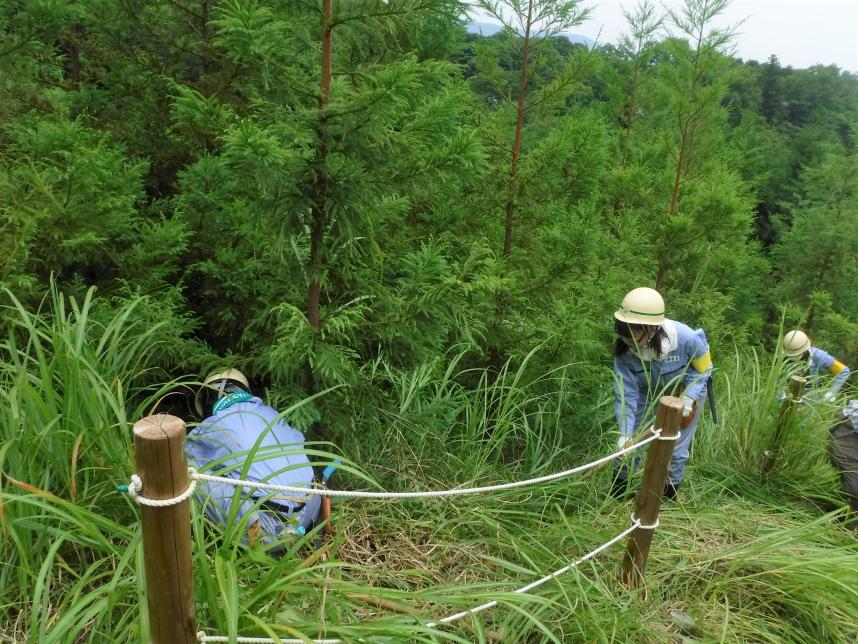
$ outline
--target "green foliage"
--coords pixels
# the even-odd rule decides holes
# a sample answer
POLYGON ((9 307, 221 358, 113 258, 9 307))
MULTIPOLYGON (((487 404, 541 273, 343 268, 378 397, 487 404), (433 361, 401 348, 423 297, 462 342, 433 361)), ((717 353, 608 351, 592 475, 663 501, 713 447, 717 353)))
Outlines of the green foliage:
MULTIPOLYGON (((173 380, 228 361, 248 371, 253 385, 313 437, 334 438, 353 463, 343 485, 373 483, 397 489, 520 478, 577 463, 611 435, 610 317, 625 291, 652 284, 664 291, 669 316, 705 330, 713 348, 722 424, 704 427, 695 444, 689 504, 666 514, 688 526, 669 533, 675 548, 658 549, 651 570, 665 601, 692 609, 715 640, 849 640, 857 604, 846 579, 855 572, 855 558, 834 522, 803 503, 838 504, 823 445, 833 409, 808 406, 786 432, 782 459, 768 479, 758 477, 761 453, 772 441, 785 367, 764 356, 787 324, 805 327, 817 343, 855 367, 858 331, 855 135, 858 77, 829 65, 802 70, 730 57, 731 29, 715 28, 725 0, 692 0, 665 17, 649 1, 627 12, 628 33, 619 43, 588 50, 561 35, 587 15, 580 2, 481 2, 508 25, 491 38, 464 34, 464 5, 455 0, 367 0, 331 3, 331 93, 323 97, 321 2, 262 0, 116 2, 108 0, 10 2, 0 13, 0 283, 10 303, 0 314, 9 331, 0 346, 0 520, 4 534, 0 572, 0 639, 143 641, 146 617, 138 612, 140 552, 133 511, 110 487, 130 472, 128 424, 148 412, 173 380), (832 605, 816 622, 808 610, 814 591, 832 605)), ((498 592, 564 562, 626 525, 625 509, 600 504, 589 484, 555 484, 525 497, 504 494, 481 505, 339 506, 346 529, 327 564, 299 565, 297 544, 281 561, 242 546, 238 532, 219 538, 200 516, 194 519, 201 621, 225 632, 287 634, 287 623, 303 632, 413 640, 485 641, 489 627, 512 641, 645 640, 673 630, 660 613, 622 592, 600 566, 559 580, 536 599, 498 592), (502 600, 497 614, 439 635, 403 616, 380 619, 356 598, 368 584, 389 601, 409 601, 427 615, 468 607, 476 593, 502 600), (399 538, 415 547, 411 559, 388 546, 399 538)), ((161 403, 184 415, 180 392, 161 403)))
POLYGON ((33 287, 56 274, 65 282, 82 280, 111 286, 110 279, 133 281, 133 287, 149 294, 164 291, 175 274, 178 255, 184 251, 185 231, 181 220, 169 218, 162 213, 156 216, 157 204, 150 206, 150 213, 140 212, 141 184, 145 163, 128 161, 121 151, 109 145, 103 135, 76 122, 21 118, 4 130, 8 143, 5 156, 0 162, 0 188, 7 198, 0 209, 0 225, 4 231, 0 264, 5 277, 0 283, 7 287, 33 287))
POLYGON ((91 289, 81 301, 65 297, 53 288, 39 310, 34 312, 5 291, 4 295, 8 333, 0 345, 0 468, 3 474, 0 490, 3 571, 0 575, 0 604, 4 605, 3 637, 46 642, 111 641, 118 632, 139 640, 139 561, 140 533, 135 529, 128 501, 117 496, 114 485, 125 482, 132 468, 131 420, 141 417, 170 388, 153 385, 164 378, 163 368, 175 362, 185 349, 180 338, 191 330, 187 321, 146 297, 117 302, 94 298, 91 289))
POLYGON ((831 341, 831 351, 847 352, 851 356, 855 350, 855 321, 858 317, 858 297, 851 286, 858 277, 858 270, 854 250, 858 241, 858 221, 854 215, 858 206, 858 184, 855 171, 855 154, 835 150, 828 154, 819 165, 807 167, 801 175, 800 191, 795 203, 787 208, 787 214, 781 219, 779 241, 772 251, 778 267, 779 281, 775 294, 779 300, 801 307, 802 315, 790 323, 805 324, 810 331, 822 331, 820 341, 831 341))
POLYGON ((127 165, 121 153, 106 146, 95 131, 84 129, 74 123, 53 123, 42 120, 34 123, 20 123, 6 131, 9 140, 8 153, 13 159, 29 159, 29 164, 12 162, 2 174, 4 193, 11 197, 5 206, 7 221, 14 222, 16 244, 5 255, 7 274, 15 267, 39 273, 43 277, 80 264, 97 270, 107 242, 111 237, 126 235, 135 215, 136 190, 142 170, 141 166, 127 165), (32 246, 39 248, 39 257, 33 257, 32 246))

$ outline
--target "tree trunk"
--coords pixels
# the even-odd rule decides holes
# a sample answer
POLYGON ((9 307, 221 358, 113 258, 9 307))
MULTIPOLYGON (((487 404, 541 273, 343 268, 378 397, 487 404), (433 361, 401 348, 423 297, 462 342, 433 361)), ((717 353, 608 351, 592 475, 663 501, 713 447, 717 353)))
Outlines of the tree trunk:
POLYGON ((200 8, 201 33, 203 38, 206 42, 210 41, 211 35, 209 28, 209 15, 210 11, 209 0, 202 0, 200 8))
POLYGON ((683 172, 683 168, 685 165, 686 143, 686 138, 687 124, 681 131, 680 144, 678 156, 675 168, 675 176, 671 196, 671 200, 669 213, 672 218, 675 215, 678 209, 680 191, 683 172))
POLYGON ((633 123, 637 106, 637 90, 639 81, 640 67, 639 62, 636 61, 630 89, 630 94, 626 112, 625 131, 622 146, 622 152, 620 166, 624 168, 627 162, 631 144, 633 123))
POLYGON ((517 178, 517 167, 520 151, 521 135, 523 123, 523 115, 526 101, 527 73, 530 38, 530 32, 532 24, 532 18, 533 0, 529 0, 527 21, 525 26, 523 58, 519 82, 519 92, 517 110, 517 120, 515 132, 507 201, 503 253, 505 257, 510 255, 512 240, 512 229, 517 178))
MULTIPOLYGON (((84 33, 84 28, 81 23, 75 22, 71 27, 71 32, 66 44, 66 48, 68 53, 68 75, 75 90, 80 90, 81 75, 80 54, 80 42, 84 33)), ((69 4, 76 4, 76 0, 72 0, 69 4)))
POLYGON ((332 70, 332 33, 331 29, 332 7, 332 0, 322 0, 322 53, 319 106, 320 111, 317 138, 317 167, 314 181, 312 213, 309 283, 307 309, 308 322, 314 330, 320 329, 321 279, 321 272, 323 268, 323 256, 324 234, 326 223, 326 203, 327 181, 324 165, 326 157, 327 147, 325 141, 325 133, 327 116, 326 111, 330 98, 330 89, 332 70))

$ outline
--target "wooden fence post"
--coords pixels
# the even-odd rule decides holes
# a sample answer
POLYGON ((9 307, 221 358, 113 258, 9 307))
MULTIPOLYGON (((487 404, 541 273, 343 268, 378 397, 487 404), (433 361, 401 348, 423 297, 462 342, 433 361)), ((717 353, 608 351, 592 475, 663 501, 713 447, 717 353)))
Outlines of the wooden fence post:
MULTIPOLYGON (((637 497, 634 515, 644 526, 651 526, 656 524, 675 442, 674 440, 655 440, 649 447, 642 482, 637 497)), ((645 570, 654 530, 639 527, 631 533, 622 568, 622 579, 631 589, 643 586, 645 570)), ((655 420, 655 428, 660 428, 664 437, 677 437, 682 417, 683 404, 680 399, 672 396, 665 396, 660 399, 655 420)))
MULTIPOLYGON (((146 582, 151 642, 155 644, 191 644, 196 642, 196 628, 192 566, 192 542, 189 501, 165 507, 140 506, 142 526, 146 582)), ((133 427, 136 469, 143 485, 141 495, 147 498, 162 500, 177 497, 187 490, 189 482, 185 450, 186 427, 184 421, 171 415, 157 414, 139 420, 133 427)))
POLYGON ((771 470, 775 463, 784 430, 795 409, 795 406, 801 401, 807 380, 800 376, 795 375, 790 377, 789 389, 789 393, 782 403, 779 412, 778 420, 773 433, 771 448, 764 453, 764 459, 762 471, 765 474, 771 470))

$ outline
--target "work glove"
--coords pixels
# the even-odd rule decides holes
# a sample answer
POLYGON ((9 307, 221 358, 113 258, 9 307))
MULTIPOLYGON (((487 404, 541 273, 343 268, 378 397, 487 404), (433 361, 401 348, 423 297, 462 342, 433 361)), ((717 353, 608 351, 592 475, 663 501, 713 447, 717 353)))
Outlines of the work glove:
POLYGON ((823 401, 827 402, 831 402, 835 399, 836 395, 835 393, 831 391, 827 391, 823 396, 823 401))
POLYGON ((617 445, 617 449, 618 451, 624 449, 626 446, 627 442, 629 442, 631 438, 630 436, 621 435, 618 440, 617 445))
POLYGON ((683 397, 683 409, 682 414, 683 418, 688 418, 692 413, 694 403, 695 405, 695 400, 691 398, 686 396, 687 397, 683 397))

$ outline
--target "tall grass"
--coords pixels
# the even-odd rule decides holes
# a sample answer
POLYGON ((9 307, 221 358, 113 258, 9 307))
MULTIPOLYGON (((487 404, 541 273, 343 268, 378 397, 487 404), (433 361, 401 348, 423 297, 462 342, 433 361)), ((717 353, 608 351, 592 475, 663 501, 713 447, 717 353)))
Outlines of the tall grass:
MULTIPOLYGON (((689 614, 702 641, 795 642, 854 641, 858 612, 858 551, 854 535, 844 528, 835 474, 825 460, 824 441, 833 410, 817 404, 803 405, 784 433, 780 456, 770 474, 761 474, 762 453, 771 447, 779 393, 788 374, 783 363, 751 354, 738 357, 718 373, 719 426, 706 419, 699 430, 680 501, 664 508, 652 551, 646 591, 628 592, 617 580, 622 548, 611 550, 525 596, 511 591, 583 555, 628 526, 631 507, 606 496, 607 474, 486 496, 409 502, 337 501, 337 535, 319 551, 309 547, 315 534, 291 543, 275 558, 260 546, 248 547, 239 528, 218 532, 193 507, 194 569, 199 627, 219 634, 293 637, 338 636, 348 641, 555 642, 674 642, 680 633, 670 611, 689 614), (492 599, 501 602, 496 608, 448 627, 428 629, 426 622, 492 599)), ((175 331, 139 315, 146 302, 134 300, 106 313, 91 296, 77 304, 54 292, 39 313, 27 311, 13 300, 7 315, 14 323, 0 349, 0 501, 3 536, 0 577, 0 640, 52 642, 139 642, 148 638, 138 512, 128 498, 113 491, 132 471, 130 423, 144 415, 175 383, 153 388, 151 366, 175 341, 175 331)), ((529 377, 532 354, 494 374, 464 369, 457 355, 406 374, 378 365, 389 395, 378 426, 365 427, 338 446, 349 462, 337 485, 412 490, 507 481, 558 470, 606 452, 609 429, 570 435, 569 402, 576 394, 570 368, 529 377)), ((306 446, 312 460, 323 461, 333 448, 325 443, 306 446)), ((611 398, 609 375, 598 408, 611 398)))
MULTIPOLYGON (((752 487, 761 485, 807 499, 815 499, 832 504, 838 503, 839 480, 827 457, 828 430, 838 417, 840 406, 821 400, 826 381, 811 380, 803 401, 784 420, 782 429, 778 429, 789 377, 799 372, 799 364, 774 356, 766 356, 750 351, 742 354, 737 351, 729 362, 719 364, 720 368, 716 376, 716 386, 719 424, 715 427, 709 414, 695 436, 695 459, 710 464, 728 464, 731 470, 751 477, 752 487), (769 452, 776 459, 768 476, 761 476, 769 452)), ((754 490, 744 490, 750 495, 754 490)))
POLYGON ((141 632, 136 600, 141 586, 136 574, 139 538, 134 511, 128 500, 115 493, 115 485, 127 479, 132 458, 129 420, 142 416, 151 399, 140 394, 156 353, 175 344, 174 328, 155 322, 142 314, 143 300, 132 301, 106 313, 97 306, 91 290, 80 303, 52 290, 39 312, 28 312, 10 293, 4 315, 9 332, 0 345, 0 459, 3 544, 0 574, 0 611, 5 617, 2 636, 13 641, 60 642, 102 638, 107 642, 113 633, 141 632))

